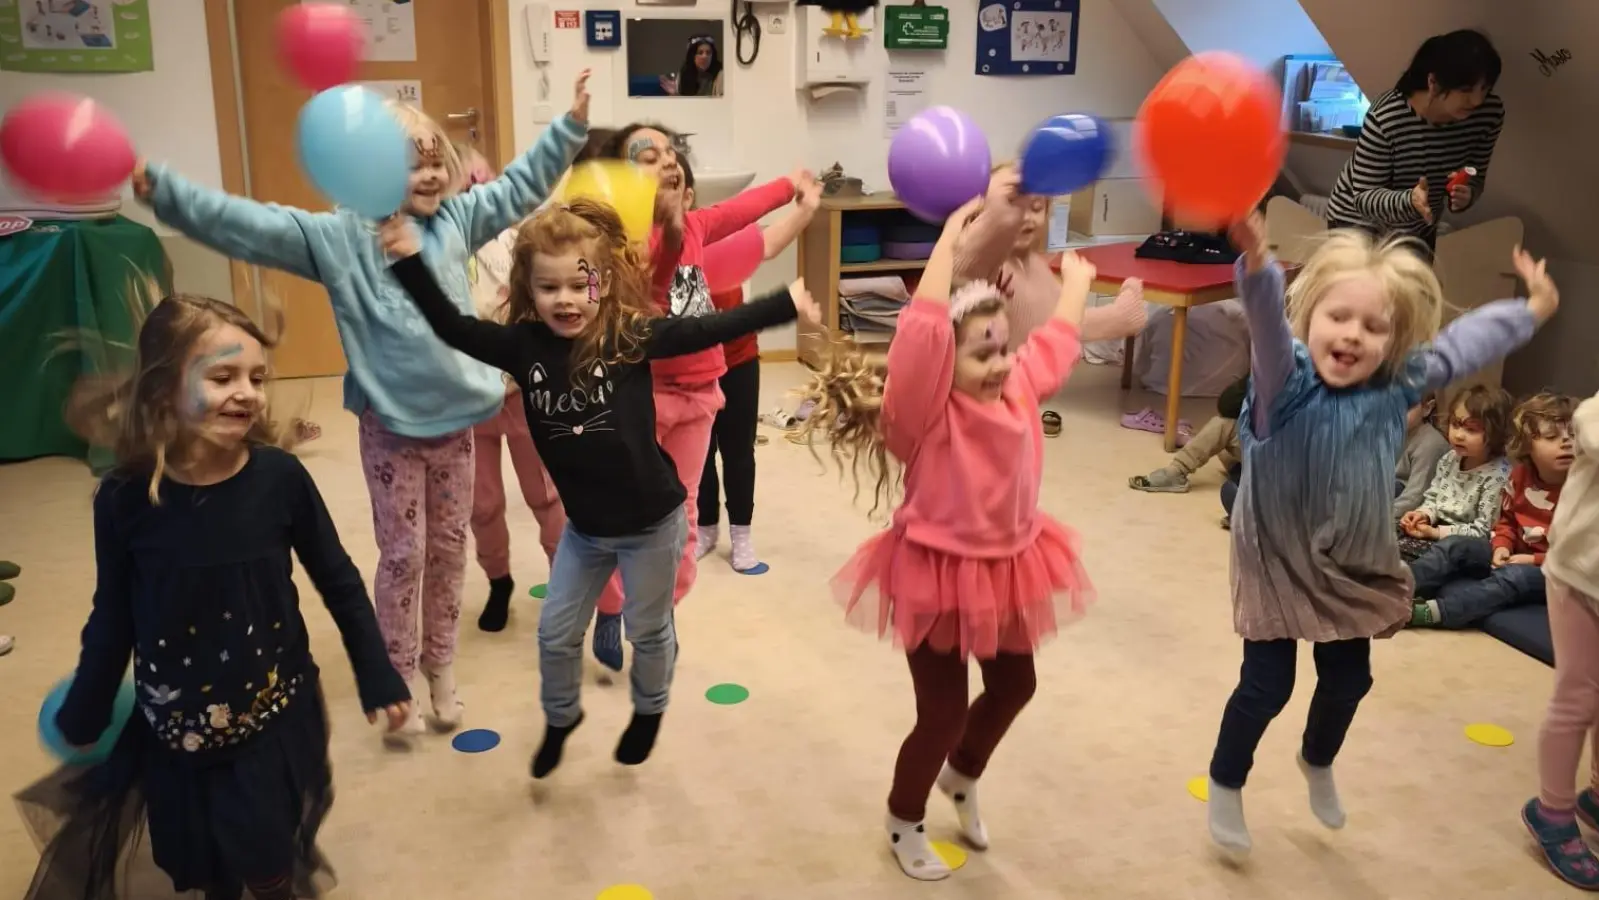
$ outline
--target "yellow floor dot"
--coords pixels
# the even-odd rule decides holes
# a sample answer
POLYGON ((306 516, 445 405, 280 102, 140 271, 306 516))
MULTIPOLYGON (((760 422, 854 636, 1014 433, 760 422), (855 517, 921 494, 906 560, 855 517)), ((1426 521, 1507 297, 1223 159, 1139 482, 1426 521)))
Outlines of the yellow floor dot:
POLYGON ((966 864, 968 856, 964 849, 953 843, 941 841, 933 841, 931 847, 951 870, 958 870, 966 864))
POLYGON ((1188 780, 1187 785, 1187 790, 1194 798, 1202 802, 1208 802, 1208 776, 1197 776, 1188 780))
POLYGON ((1492 747, 1503 747, 1510 746, 1514 741, 1514 736, 1510 731, 1500 726, 1487 723, 1476 723, 1465 726, 1464 732, 1468 739, 1479 744, 1492 747))
POLYGON ((597 895, 596 900, 653 900, 653 894, 644 887, 634 884, 625 884, 608 887, 597 895))

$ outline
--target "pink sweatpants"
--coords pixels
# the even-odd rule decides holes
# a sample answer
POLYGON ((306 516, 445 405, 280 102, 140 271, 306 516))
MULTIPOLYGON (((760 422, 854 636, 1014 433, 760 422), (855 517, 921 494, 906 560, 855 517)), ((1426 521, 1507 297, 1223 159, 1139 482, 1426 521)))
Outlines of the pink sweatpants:
POLYGON ((473 488, 473 435, 470 429, 431 439, 402 437, 387 430, 370 410, 359 417, 359 449, 369 493, 380 558, 373 582, 374 606, 392 665, 409 682, 418 666, 418 615, 421 619, 422 661, 432 669, 452 663, 457 639, 473 488))
MULTIPOLYGON (((716 416, 725 402, 719 383, 714 381, 700 385, 670 385, 657 383, 654 394, 657 420, 656 439, 672 460, 687 494, 685 509, 691 523, 697 520, 697 499, 699 486, 716 416)), ((697 529, 690 527, 684 547, 684 554, 679 564, 674 587, 674 605, 680 602, 693 586, 697 572, 695 553, 697 529)), ((600 612, 609 614, 620 613, 622 598, 619 593, 611 597, 618 581, 614 575, 598 605, 600 612)))
MULTIPOLYGON (((1540 800, 1546 807, 1557 810, 1573 810, 1576 800, 1576 777, 1585 740, 1593 734, 1595 751, 1599 751, 1599 613, 1594 599, 1545 574, 1549 623, 1555 651, 1555 687, 1539 736, 1540 800)), ((1599 752, 1595 753, 1591 783, 1599 788, 1599 752)))

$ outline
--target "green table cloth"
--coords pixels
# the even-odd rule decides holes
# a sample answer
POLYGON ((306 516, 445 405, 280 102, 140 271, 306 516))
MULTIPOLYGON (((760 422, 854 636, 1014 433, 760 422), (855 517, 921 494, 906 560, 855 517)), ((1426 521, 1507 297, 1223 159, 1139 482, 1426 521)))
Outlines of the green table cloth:
MULTIPOLYGON (((108 342, 132 348, 135 336, 134 316, 127 297, 133 278, 152 275, 168 291, 171 285, 164 250, 153 230, 120 216, 114 219, 78 221, 38 220, 30 230, 0 238, 0 462, 60 455, 86 460, 98 473, 111 462, 107 450, 92 450, 63 422, 63 409, 72 386, 81 375, 97 373, 105 363, 103 354, 62 348, 75 333, 91 333, 108 342)), ((131 364, 131 353, 124 350, 114 362, 131 364)))

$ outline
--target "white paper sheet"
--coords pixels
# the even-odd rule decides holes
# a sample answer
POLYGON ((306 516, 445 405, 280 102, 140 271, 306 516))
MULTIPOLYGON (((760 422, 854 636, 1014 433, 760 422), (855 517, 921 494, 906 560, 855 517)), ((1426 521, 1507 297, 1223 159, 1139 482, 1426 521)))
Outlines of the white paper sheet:
MULTIPOLYGON (((364 22, 367 28, 366 61, 408 62, 417 60, 415 9, 414 2, 394 2, 390 0, 336 0, 350 7, 364 22)), ((327 0, 302 0, 302 2, 327 2, 327 0)))
POLYGON ((891 137, 912 118, 926 108, 926 72, 921 70, 890 70, 886 76, 885 137, 891 137))

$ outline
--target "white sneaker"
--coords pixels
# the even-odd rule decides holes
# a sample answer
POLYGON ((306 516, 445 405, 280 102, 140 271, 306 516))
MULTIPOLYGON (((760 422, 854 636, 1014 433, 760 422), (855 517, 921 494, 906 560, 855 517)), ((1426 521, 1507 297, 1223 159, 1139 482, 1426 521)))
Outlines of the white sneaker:
POLYGON ((15 641, 13 636, 7 635, 0 635, 0 657, 10 653, 14 647, 15 641))

